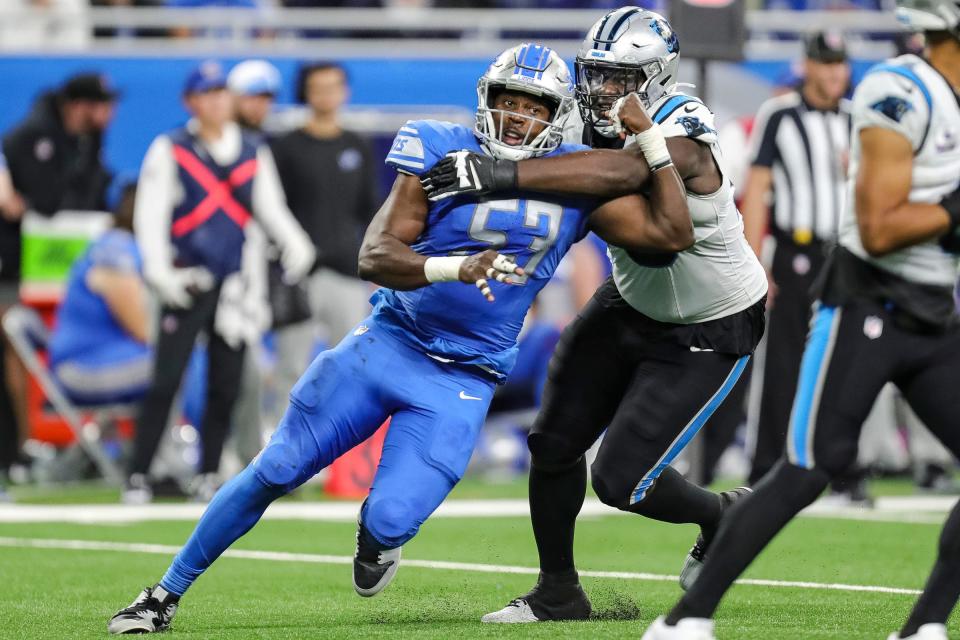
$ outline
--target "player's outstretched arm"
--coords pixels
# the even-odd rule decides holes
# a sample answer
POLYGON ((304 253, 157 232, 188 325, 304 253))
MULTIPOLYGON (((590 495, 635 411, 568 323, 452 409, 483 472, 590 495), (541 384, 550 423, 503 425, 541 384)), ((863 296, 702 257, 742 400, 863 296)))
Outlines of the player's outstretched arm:
POLYGON ((523 269, 517 266, 510 257, 489 250, 469 256, 427 257, 414 251, 411 247, 423 233, 428 215, 428 201, 417 177, 406 174, 399 174, 388 197, 367 228, 359 255, 358 274, 362 279, 396 290, 413 290, 435 282, 456 281, 474 285, 489 302, 494 300, 488 279, 513 284, 512 275, 524 275, 523 269))
POLYGON ((861 159, 856 182, 856 215, 861 238, 865 251, 876 257, 940 236, 945 248, 955 251, 960 250, 960 239, 955 237, 960 223, 960 198, 955 191, 938 204, 908 202, 911 186, 914 151, 909 140, 898 132, 880 127, 869 127, 860 131, 861 159))

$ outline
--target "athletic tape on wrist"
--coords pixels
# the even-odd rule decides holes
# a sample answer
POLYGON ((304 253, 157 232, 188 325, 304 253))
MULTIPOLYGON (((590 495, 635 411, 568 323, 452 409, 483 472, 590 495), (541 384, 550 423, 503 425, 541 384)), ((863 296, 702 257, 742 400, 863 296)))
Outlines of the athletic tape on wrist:
POLYGON ((448 257, 431 257, 426 260, 424 264, 424 274, 428 281, 432 283, 439 282, 451 282, 459 280, 459 273, 460 267, 467 256, 450 256, 448 257))
POLYGON ((665 139, 658 125, 654 124, 652 127, 642 132, 635 134, 635 138, 640 147, 649 166, 654 171, 669 165, 672 161, 667 148, 665 139))

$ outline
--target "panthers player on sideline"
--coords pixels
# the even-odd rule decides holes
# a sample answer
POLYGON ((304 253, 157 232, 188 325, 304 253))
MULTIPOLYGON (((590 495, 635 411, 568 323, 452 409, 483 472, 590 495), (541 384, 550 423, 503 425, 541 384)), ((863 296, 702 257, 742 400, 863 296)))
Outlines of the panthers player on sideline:
MULTIPOLYGON (((906 54, 871 68, 854 93, 852 110, 853 126, 848 203, 841 222, 839 245, 828 263, 806 346, 788 430, 787 455, 765 477, 754 494, 739 503, 726 518, 715 541, 724 551, 709 557, 697 581, 666 618, 659 618, 643 637, 647 640, 713 640, 713 613, 732 582, 795 515, 819 496, 832 476, 845 470, 856 458, 860 428, 882 386, 894 381, 918 416, 954 455, 960 456, 960 395, 955 391, 960 363, 960 324, 953 296, 960 244, 960 2, 948 0, 901 1, 897 1, 900 20, 927 36, 926 58, 906 54)), ((960 503, 950 512, 940 536, 937 559, 924 589, 904 626, 890 640, 947 640, 945 624, 960 595, 960 503)))
MULTIPOLYGON (((368 228, 360 254, 360 275, 383 286, 373 297, 374 312, 333 349, 318 356, 291 392, 289 408, 270 442, 253 463, 219 491, 164 577, 111 619, 107 628, 114 633, 151 632, 168 629, 182 595, 213 561, 257 522, 270 503, 305 482, 343 453, 370 436, 389 415, 392 419, 374 485, 360 512, 353 576, 354 588, 362 597, 375 595, 388 585, 398 568, 401 549, 457 483, 466 468, 496 384, 504 380, 517 358, 516 339, 528 309, 571 245, 592 230, 611 243, 634 249, 682 250, 693 242, 693 232, 680 178, 671 164, 658 162, 648 201, 636 194, 611 200, 553 197, 534 200, 515 189, 500 200, 465 197, 429 204, 418 178, 449 151, 464 148, 494 157, 515 159, 567 153, 583 147, 561 143, 563 128, 574 103, 571 77, 563 59, 545 46, 524 44, 503 52, 479 80, 476 129, 435 121, 412 121, 402 127, 385 161, 400 172, 389 197, 368 228)), ((637 130, 653 127, 649 119, 640 118, 637 130)))
POLYGON ((532 458, 529 485, 531 517, 540 560, 540 578, 532 591, 482 619, 486 622, 524 622, 588 618, 592 606, 579 583, 573 557, 574 527, 586 490, 585 451, 607 430, 592 469, 593 488, 605 504, 661 521, 700 524, 701 535, 683 567, 681 585, 693 582, 725 508, 748 490, 742 488, 718 495, 690 483, 670 465, 735 386, 762 334, 767 283, 763 269, 746 242, 731 183, 723 172, 712 114, 702 102, 677 90, 679 44, 669 24, 660 15, 633 6, 611 11, 591 28, 576 58, 578 103, 585 126, 584 137, 595 147, 619 147, 618 120, 630 125, 648 106, 667 145, 646 132, 635 137, 639 145, 622 151, 588 151, 556 159, 515 162, 461 153, 444 161, 422 180, 430 197, 440 199, 458 193, 517 188, 557 194, 609 197, 642 189, 653 173, 644 157, 672 158, 685 184, 696 237, 695 245, 678 253, 638 252, 612 246, 613 274, 562 336, 552 362, 541 409, 528 440, 532 458), (607 113, 616 102, 619 115, 607 113))

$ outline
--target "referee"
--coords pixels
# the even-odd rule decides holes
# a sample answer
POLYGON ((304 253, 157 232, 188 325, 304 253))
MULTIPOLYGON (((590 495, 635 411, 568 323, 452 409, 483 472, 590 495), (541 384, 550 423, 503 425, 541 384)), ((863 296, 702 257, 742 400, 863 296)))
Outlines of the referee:
POLYGON ((768 100, 759 109, 751 139, 752 162, 741 207, 748 242, 760 258, 768 231, 776 246, 768 266, 768 307, 767 344, 754 458, 749 480, 751 485, 764 476, 783 453, 812 302, 809 291, 824 262, 826 251, 835 243, 844 196, 851 119, 848 102, 843 98, 849 87, 850 73, 845 45, 840 35, 820 32, 807 40, 803 81, 798 90, 768 100))

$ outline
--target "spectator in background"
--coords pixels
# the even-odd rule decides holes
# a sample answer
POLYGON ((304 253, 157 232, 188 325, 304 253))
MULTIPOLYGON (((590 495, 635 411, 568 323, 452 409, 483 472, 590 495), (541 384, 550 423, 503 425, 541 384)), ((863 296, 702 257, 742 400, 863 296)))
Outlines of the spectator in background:
MULTIPOLYGON (((263 383, 261 373, 261 343, 263 334, 269 327, 269 319, 259 331, 247 331, 245 337, 247 343, 239 395, 234 408, 228 450, 235 451, 240 462, 245 466, 258 454, 263 445, 262 409, 263 405, 263 383)), ((236 65, 228 74, 227 85, 234 97, 234 118, 244 132, 257 136, 264 136, 263 126, 282 87, 280 72, 271 63, 261 60, 246 60, 236 65)), ((266 247, 260 256, 248 256, 248 270, 255 270, 262 275, 262 289, 245 290, 239 305, 241 309, 263 308, 263 313, 253 313, 257 318, 269 313, 269 301, 267 297, 266 247), (257 266, 251 263, 259 260, 257 266)), ((275 263, 271 266, 275 271, 278 282, 282 283, 282 265, 275 263)))
MULTIPOLYGON (((4 485, 10 468, 18 459, 21 445, 25 437, 25 424, 21 425, 14 410, 15 406, 5 383, 8 368, 7 359, 13 360, 14 366, 19 366, 13 351, 4 337, 0 342, 0 396, 0 502, 6 501, 7 497, 4 491, 4 485)), ((17 222, 24 212, 25 204, 20 196, 14 190, 4 155, 0 151, 0 239, 4 238, 3 227, 12 221, 17 222)), ((0 311, 16 301, 16 288, 8 285, 5 288, 0 281, 0 311)))
POLYGON ((278 357, 276 379, 278 397, 285 399, 309 361, 314 343, 321 337, 329 343, 336 343, 369 312, 369 288, 357 276, 357 261, 362 235, 377 208, 374 162, 369 144, 355 133, 343 129, 339 121, 339 114, 349 95, 347 72, 341 65, 331 62, 305 64, 299 73, 298 98, 310 107, 310 116, 305 126, 270 142, 290 209, 315 244, 317 256, 316 265, 306 284, 313 319, 277 330, 278 357))
POLYGON ((239 385, 245 350, 243 332, 248 323, 238 313, 228 322, 221 312, 221 293, 231 299, 244 292, 244 283, 235 278, 243 266, 249 226, 254 218, 280 246, 286 276, 293 281, 303 277, 314 263, 313 245, 288 210, 270 151, 259 137, 243 133, 232 119, 232 102, 221 66, 208 60, 189 75, 183 90, 184 103, 193 117, 185 126, 155 138, 144 159, 135 207, 135 234, 143 257, 144 275, 162 303, 156 349, 157 354, 152 383, 142 406, 123 501, 144 503, 153 497, 146 477, 167 422, 173 401, 198 334, 204 330, 208 337, 208 377, 206 406, 201 427, 202 447, 199 475, 192 487, 196 499, 209 500, 217 488, 220 459, 239 385))
POLYGON ((149 334, 148 295, 142 276, 142 260, 132 232, 136 180, 125 178, 115 209, 115 226, 94 242, 71 268, 64 298, 58 310, 49 349, 50 367, 55 377, 69 397, 78 404, 129 402, 140 399, 149 385, 153 364, 152 351, 148 343, 149 334))
POLYGON ((12 49, 43 51, 53 47, 61 49, 67 48, 80 49, 90 45, 91 33, 88 8, 89 4, 88 0, 3 0, 0 4, 3 12, 0 22, 0 49, 14 50, 12 49))
POLYGON ((263 60, 246 60, 236 65, 229 73, 227 83, 229 89, 235 98, 235 119, 242 129, 250 133, 262 133, 265 121, 270 114, 282 84, 280 73, 272 64, 263 60))
POLYGON ((3 138, 3 148, 15 189, 26 201, 27 208, 49 216, 62 209, 87 210, 103 210, 105 206, 105 193, 110 181, 110 174, 102 161, 101 152, 103 135, 113 118, 117 93, 106 75, 94 73, 82 73, 70 77, 60 89, 45 93, 36 101, 30 114, 3 138))

